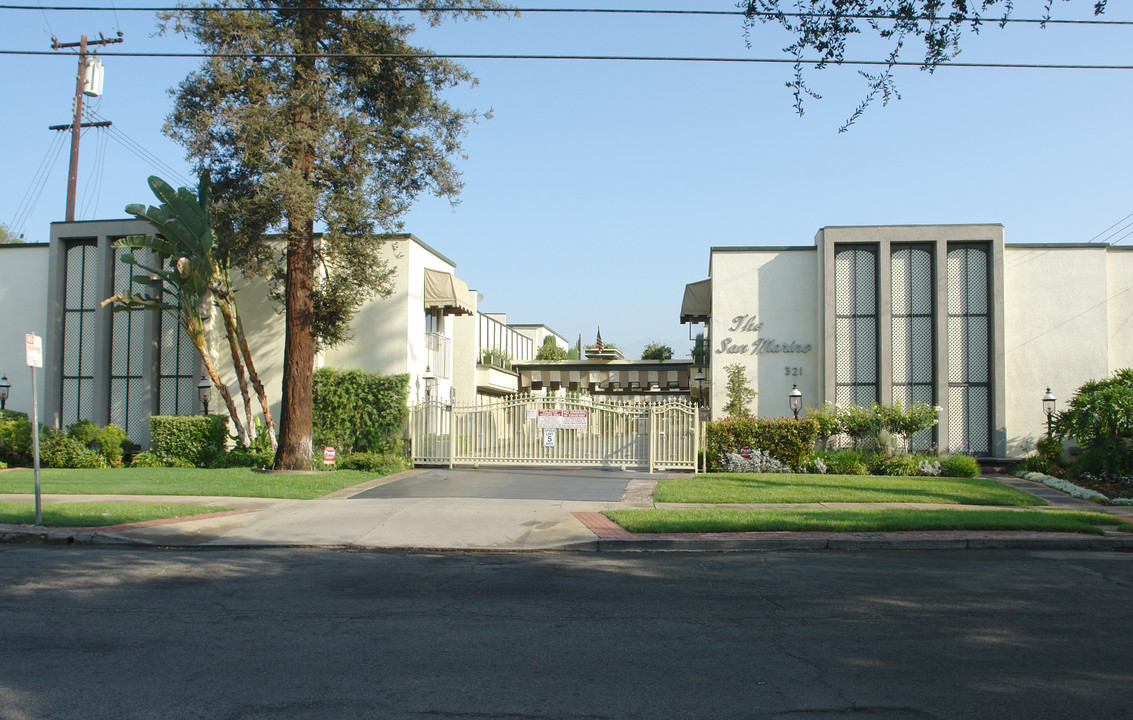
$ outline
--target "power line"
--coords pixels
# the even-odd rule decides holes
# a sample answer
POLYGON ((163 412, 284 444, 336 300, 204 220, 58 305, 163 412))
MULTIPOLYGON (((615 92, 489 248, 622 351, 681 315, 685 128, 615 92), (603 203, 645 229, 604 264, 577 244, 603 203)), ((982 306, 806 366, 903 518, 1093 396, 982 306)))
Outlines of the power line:
POLYGON ((1133 213, 1130 213, 1093 237, 1088 242, 1093 242, 1098 241, 1101 236, 1109 232, 1122 223, 1131 218, 1133 218, 1133 213))
MULTIPOLYGON (((144 58, 289 59, 305 58, 328 59, 419 59, 597 61, 664 62, 817 65, 875 66, 894 67, 923 67, 925 63, 916 61, 862 60, 814 60, 787 58, 700 57, 676 56, 588 55, 572 55, 433 53, 221 53, 196 52, 99 52, 99 57, 144 58)), ((1133 65, 1048 63, 981 63, 945 62, 935 68, 1078 70, 1133 70, 1133 65)), ((58 56, 48 51, 16 50, 0 50, 0 55, 25 56, 58 56)))
MULTIPOLYGON (((635 9, 619 8, 524 8, 502 7, 494 10, 510 13, 527 14, 588 14, 635 15, 716 16, 764 18, 837 18, 861 20, 914 20, 928 22, 943 22, 1008 24, 1133 26, 1133 21, 1088 19, 1023 18, 967 16, 958 18, 947 16, 927 16, 911 18, 905 15, 860 13, 846 14, 794 12, 773 13, 756 12, 748 13, 742 10, 635 9)), ((390 12, 453 13, 475 11, 479 8, 455 6, 436 7, 374 5, 351 8, 325 7, 302 8, 262 7, 231 7, 209 6, 189 8, 164 6, 148 6, 117 8, 110 6, 95 7, 73 6, 48 6, 41 9, 62 12, 74 11, 95 12, 171 12, 186 11, 199 12, 257 12, 274 10, 325 12, 344 10, 355 12, 390 12)), ((42 6, 0 5, 0 10, 36 10, 42 6)))

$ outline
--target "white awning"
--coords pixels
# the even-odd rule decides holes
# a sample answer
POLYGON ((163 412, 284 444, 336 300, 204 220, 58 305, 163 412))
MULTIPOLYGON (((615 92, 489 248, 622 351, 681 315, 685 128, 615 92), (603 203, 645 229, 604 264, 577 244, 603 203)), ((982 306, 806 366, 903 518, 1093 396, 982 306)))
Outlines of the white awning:
POLYGON ((424 304, 426 309, 440 309, 442 314, 449 315, 474 314, 474 310, 469 300, 469 291, 466 283, 451 273, 444 272, 426 268, 424 279, 424 304))
POLYGON ((680 319, 681 324, 707 322, 711 316, 711 279, 686 284, 681 310, 680 319))

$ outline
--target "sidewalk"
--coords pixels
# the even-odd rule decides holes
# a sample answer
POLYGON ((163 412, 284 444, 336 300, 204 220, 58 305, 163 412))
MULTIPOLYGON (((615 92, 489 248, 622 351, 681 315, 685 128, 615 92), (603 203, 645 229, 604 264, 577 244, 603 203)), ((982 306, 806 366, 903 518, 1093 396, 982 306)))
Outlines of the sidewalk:
MULTIPOLYGON (((498 500, 463 498, 351 499, 367 486, 360 486, 312 501, 222 497, 110 496, 49 495, 43 503, 70 502, 176 503, 210 505, 234 510, 187 518, 162 520, 100 528, 37 528, 0 524, 0 542, 111 543, 161 547, 317 547, 324 548, 527 551, 542 550, 612 551, 748 551, 798 549, 1133 549, 1133 535, 1116 533, 1100 536, 1059 533, 947 531, 941 532, 851 533, 786 532, 632 535, 601 515, 604 510, 671 506, 648 502, 652 489, 635 480, 620 503, 547 500, 498 500)), ((1133 521, 1133 508, 1101 506, 1075 499, 1037 483, 1006 476, 993 477, 1050 501, 1055 507, 1109 512, 1133 521)), ((0 495, 0 500, 29 500, 27 495, 0 495)), ((869 504, 854 507, 888 507, 909 505, 869 504)), ((820 507, 846 507, 839 502, 820 507)))

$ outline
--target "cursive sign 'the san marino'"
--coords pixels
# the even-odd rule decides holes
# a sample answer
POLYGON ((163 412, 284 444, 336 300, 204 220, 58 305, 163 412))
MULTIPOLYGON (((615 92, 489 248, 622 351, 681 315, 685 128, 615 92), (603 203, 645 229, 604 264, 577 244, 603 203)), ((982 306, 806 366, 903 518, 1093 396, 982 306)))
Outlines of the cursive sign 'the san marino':
POLYGON ((759 320, 755 314, 745 314, 734 317, 731 325, 728 329, 730 333, 754 333, 757 337, 736 339, 731 336, 726 337, 721 340, 714 354, 726 354, 757 355, 769 353, 809 353, 812 349, 812 345, 808 343, 801 343, 797 341, 779 341, 775 338, 761 337, 757 335, 763 330, 763 322, 759 320))

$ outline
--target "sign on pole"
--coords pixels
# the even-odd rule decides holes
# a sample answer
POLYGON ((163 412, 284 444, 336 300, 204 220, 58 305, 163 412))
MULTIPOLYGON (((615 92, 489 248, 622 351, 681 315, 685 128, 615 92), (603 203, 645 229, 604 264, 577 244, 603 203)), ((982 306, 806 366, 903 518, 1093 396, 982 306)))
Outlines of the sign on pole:
POLYGON ((324 458, 323 460, 325 465, 334 465, 336 458, 336 451, 334 447, 325 447, 324 450, 324 458))
POLYGON ((26 364, 32 368, 42 368, 42 338, 34 334, 29 334, 25 335, 26 349, 26 364))
POLYGON ((40 478, 40 451, 38 429, 37 394, 35 368, 43 368, 42 359, 42 338, 32 333, 28 333, 25 337, 26 351, 26 361, 31 370, 32 415, 31 422, 33 441, 33 458, 35 501, 35 525, 42 525, 41 487, 40 478))

